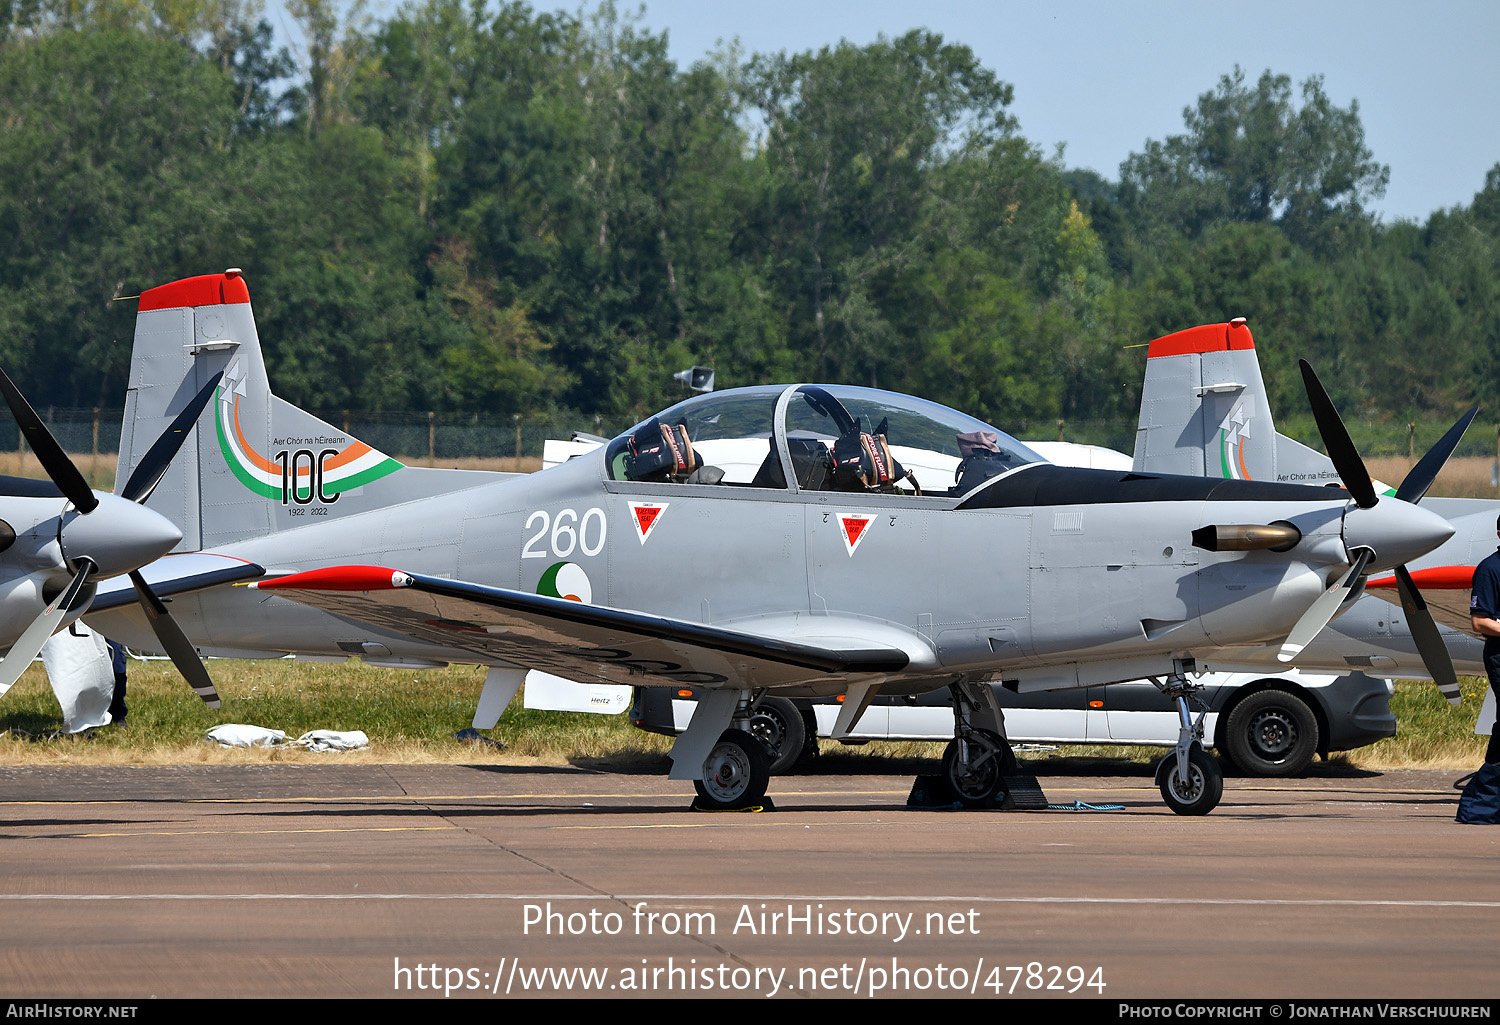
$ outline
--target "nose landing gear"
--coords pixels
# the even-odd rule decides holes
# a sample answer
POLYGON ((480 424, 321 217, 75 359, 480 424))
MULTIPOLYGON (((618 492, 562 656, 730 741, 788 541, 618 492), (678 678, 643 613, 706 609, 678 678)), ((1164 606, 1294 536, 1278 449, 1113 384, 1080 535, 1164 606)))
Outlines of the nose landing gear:
POLYGON ((1179 738, 1174 750, 1158 764, 1155 777, 1164 801, 1173 812, 1182 815, 1207 815, 1220 802, 1223 790, 1223 775, 1217 761, 1203 750, 1203 729, 1207 708, 1197 697, 1203 686, 1189 681, 1185 673, 1193 668, 1191 660, 1174 659, 1174 672, 1163 681, 1153 677, 1151 681, 1168 697, 1174 699, 1179 715, 1179 738), (1190 699, 1201 708, 1195 720, 1188 705, 1190 699))

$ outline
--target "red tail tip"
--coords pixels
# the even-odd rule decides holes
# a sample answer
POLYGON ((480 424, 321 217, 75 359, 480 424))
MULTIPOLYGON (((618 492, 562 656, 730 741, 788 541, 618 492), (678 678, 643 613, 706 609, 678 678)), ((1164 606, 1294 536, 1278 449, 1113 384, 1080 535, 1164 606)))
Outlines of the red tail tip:
POLYGON ((138 310, 143 312, 152 310, 249 303, 248 287, 239 268, 230 268, 222 274, 206 275, 183 279, 147 290, 141 295, 138 310))
POLYGON ((1154 340, 1149 345, 1148 358, 1196 353, 1254 349, 1253 337, 1244 318, 1240 317, 1225 324, 1205 325, 1170 334, 1154 340))

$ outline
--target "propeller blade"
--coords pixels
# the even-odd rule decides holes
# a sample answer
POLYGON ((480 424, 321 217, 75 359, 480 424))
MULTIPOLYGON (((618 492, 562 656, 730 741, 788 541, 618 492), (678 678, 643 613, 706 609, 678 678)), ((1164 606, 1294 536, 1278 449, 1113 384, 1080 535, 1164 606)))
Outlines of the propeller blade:
POLYGON ((1312 411, 1327 453, 1346 489, 1360 508, 1372 508, 1378 500, 1366 467, 1351 439, 1340 416, 1307 360, 1298 360, 1312 411))
POLYGON ((1334 616, 1374 555, 1372 549, 1362 548, 1347 572, 1332 586, 1316 599, 1294 626, 1282 645, 1278 655, 1279 661, 1290 662, 1314 639, 1334 616))
POLYGON ((202 700, 211 708, 219 708, 221 704, 219 695, 204 665, 186 636, 138 571, 131 571, 129 575, 155 635, 181 674, 202 700))
POLYGON ((0 370, 0 389, 24 436, 50 478, 80 513, 88 513, 98 505, 97 500, 81 473, 69 458, 31 406, 7 375, 0 370))
POLYGON ((207 404, 212 398, 214 391, 223 375, 221 370, 194 397, 156 441, 138 464, 120 493, 121 497, 143 504, 159 483, 207 404))
POLYGON ((89 559, 80 559, 78 571, 68 586, 23 632, 0 663, 0 697, 5 694, 37 657, 48 639, 58 630, 83 587, 86 579, 95 567, 89 559))
POLYGON ((1462 438, 1479 410, 1477 406, 1453 426, 1438 443, 1427 452, 1403 481, 1397 490, 1395 498, 1412 503, 1420 502, 1462 438))
POLYGON ((1395 568, 1398 590, 1412 636, 1420 655, 1434 682, 1451 705, 1458 706, 1461 702, 1461 694, 1452 660, 1430 611, 1404 564, 1395 568))

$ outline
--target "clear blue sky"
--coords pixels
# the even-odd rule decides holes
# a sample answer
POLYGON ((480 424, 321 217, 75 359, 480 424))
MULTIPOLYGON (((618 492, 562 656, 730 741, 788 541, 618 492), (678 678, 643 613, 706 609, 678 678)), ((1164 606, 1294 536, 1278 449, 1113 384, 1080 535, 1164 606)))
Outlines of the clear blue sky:
MULTIPOLYGON (((1117 179, 1120 162, 1146 142, 1182 131, 1182 110, 1239 64, 1252 82, 1267 68, 1300 82, 1319 73, 1330 100, 1343 108, 1357 98, 1369 148, 1392 171, 1387 195, 1374 205, 1386 218, 1423 221, 1435 210, 1471 202, 1489 168, 1500 162, 1500 0, 1264 0, 1230 4, 1201 0, 923 0, 645 0, 644 25, 667 33, 673 57, 684 67, 736 37, 747 52, 812 51, 845 39, 858 45, 923 26, 971 47, 986 66, 1015 87, 1014 112, 1026 137, 1050 151, 1066 142, 1065 163, 1117 179)), ((537 8, 577 11, 580 5, 533 0, 537 8)), ((394 8, 393 0, 374 0, 377 16, 394 8)), ((272 2, 273 23, 284 33, 286 22, 272 2)), ((637 4, 621 1, 620 11, 633 11, 637 4)))

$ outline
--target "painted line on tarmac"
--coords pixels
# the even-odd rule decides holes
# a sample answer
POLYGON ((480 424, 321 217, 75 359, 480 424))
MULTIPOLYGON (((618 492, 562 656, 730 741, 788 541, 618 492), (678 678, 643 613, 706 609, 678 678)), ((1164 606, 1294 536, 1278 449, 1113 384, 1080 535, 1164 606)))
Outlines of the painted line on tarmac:
POLYGON ((0 894, 0 902, 95 901, 316 901, 504 901, 573 900, 637 902, 661 901, 718 903, 775 902, 916 903, 1063 905, 1263 906, 1379 908, 1441 908, 1500 909, 1500 901, 1211 898, 1012 897, 933 895, 881 896, 867 895, 794 895, 545 893, 535 894, 456 893, 299 893, 187 894, 153 893, 149 894, 0 894))
MULTIPOLYGON (((267 796, 247 798, 157 798, 15 800, 4 802, 11 807, 33 807, 176 803, 187 805, 205 804, 244 805, 269 804, 333 804, 379 802, 416 803, 443 801, 539 801, 607 799, 638 800, 651 797, 666 799, 677 795, 668 793, 647 794, 634 790, 621 792, 579 793, 504 793, 419 795, 401 794, 325 796, 267 796)), ((1335 792, 1369 800, 1379 800, 1381 795, 1434 795, 1434 790, 1418 788, 1388 788, 1364 789, 1345 787, 1263 785, 1236 785, 1226 789, 1226 794, 1335 792)), ((781 797, 860 796, 905 796, 911 788, 904 786, 898 789, 781 789, 776 794, 781 797)), ((1048 792, 1069 793, 1155 792, 1158 788, 1152 783, 1130 784, 1117 783, 1113 785, 1048 787, 1048 792)))
POLYGON ((561 830, 632 830, 655 829, 697 829, 712 828, 715 823, 707 822, 697 822, 693 823, 673 823, 628 825, 566 826, 552 827, 561 830))
POLYGON ((408 826, 404 827, 359 827, 247 830, 205 830, 141 831, 87 833, 33 834, 15 839, 49 839, 108 838, 154 836, 258 835, 296 835, 300 834, 434 831, 457 831, 465 829, 460 826, 408 826))
MULTIPOLYGON (((173 803, 186 805, 213 804, 237 805, 317 803, 335 804, 369 802, 421 803, 439 801, 493 801, 618 799, 638 801, 647 798, 670 799, 681 795, 674 793, 644 794, 640 791, 601 793, 534 793, 417 795, 407 794, 331 796, 228 798, 157 798, 24 800, 3 802, 9 807, 36 806, 69 806, 173 803)), ((781 791, 782 796, 878 796, 907 795, 911 787, 905 786, 898 789, 884 790, 799 790, 781 791)), ((1115 788, 1088 788, 1094 790, 1115 788)), ((1153 786, 1140 789, 1157 789, 1153 786)))

